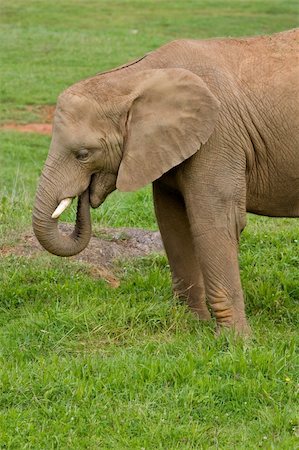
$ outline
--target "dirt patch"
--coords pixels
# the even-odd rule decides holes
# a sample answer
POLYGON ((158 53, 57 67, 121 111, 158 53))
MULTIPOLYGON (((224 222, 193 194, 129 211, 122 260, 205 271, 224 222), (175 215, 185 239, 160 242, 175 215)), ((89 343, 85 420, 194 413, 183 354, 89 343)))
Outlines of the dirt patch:
POLYGON ((31 106, 26 106, 25 110, 30 113, 34 114, 40 121, 32 123, 22 124, 15 122, 8 122, 1 125, 0 129, 5 130, 9 130, 21 132, 26 133, 33 133, 47 135, 52 135, 52 123, 55 109, 55 105, 29 105, 31 106))
POLYGON ((20 131, 18 132, 29 133, 33 133, 47 135, 51 135, 52 133, 52 125, 50 124, 34 123, 22 125, 14 123, 8 123, 10 124, 5 124, 1 126, 1 129, 5 130, 20 131))
MULTIPOLYGON (((96 278, 101 278, 106 280, 111 286, 116 287, 119 285, 119 281, 113 272, 113 267, 116 260, 146 256, 152 253, 163 251, 163 246, 161 240, 160 233, 141 229, 127 228, 102 228, 99 232, 94 233, 87 248, 79 254, 70 258, 87 264, 90 275, 96 278)), ((45 251, 38 242, 33 232, 29 231, 22 236, 16 246, 8 246, 0 248, 0 256, 15 255, 33 257, 45 251)), ((70 224, 63 223, 59 225, 62 232, 69 234, 73 228, 70 224)))

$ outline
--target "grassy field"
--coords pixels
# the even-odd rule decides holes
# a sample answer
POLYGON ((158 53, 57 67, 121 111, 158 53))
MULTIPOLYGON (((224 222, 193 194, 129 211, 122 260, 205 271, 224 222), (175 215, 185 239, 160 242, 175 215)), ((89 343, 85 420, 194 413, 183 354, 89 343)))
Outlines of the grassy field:
MULTIPOLYGON (((118 270, 122 278, 120 288, 112 289, 105 281, 93 279, 84 265, 44 253, 32 259, 9 254, 5 250, 16 243, 24 231, 30 228, 32 207, 36 184, 51 140, 45 136, 2 131, 0 153, 0 310, 0 449, 255 449, 295 449, 299 447, 298 391, 299 253, 299 231, 298 220, 260 218, 251 216, 241 241, 240 264, 248 317, 255 334, 249 342, 237 341, 228 335, 214 339, 214 324, 199 324, 190 313, 172 298, 169 270, 166 259, 158 255, 119 264, 118 270)), ((94 0, 63 0, 56 2, 41 0, 1 0, 1 123, 12 121, 23 123, 39 120, 37 106, 54 103, 60 91, 77 80, 134 58, 170 40, 181 37, 236 36, 274 32, 298 26, 297 0, 214 1, 94 0)), ((131 226, 156 229, 150 188, 131 194, 114 193, 99 210, 92 212, 96 230, 103 226, 131 226)), ((64 219, 73 221, 72 211, 64 219)))

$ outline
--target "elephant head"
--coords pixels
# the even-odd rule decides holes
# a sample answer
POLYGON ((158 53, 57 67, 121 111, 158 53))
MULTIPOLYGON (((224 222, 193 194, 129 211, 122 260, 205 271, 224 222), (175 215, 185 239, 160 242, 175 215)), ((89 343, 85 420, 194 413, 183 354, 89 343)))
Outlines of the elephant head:
POLYGON ((91 231, 89 206, 98 207, 113 190, 133 191, 159 178, 166 172, 194 154, 209 138, 214 129, 220 104, 202 79, 185 69, 149 69, 141 71, 118 72, 99 75, 75 84, 62 93, 58 100, 54 119, 52 139, 48 156, 39 183, 33 215, 33 229, 40 243, 49 251, 60 256, 71 256, 83 250, 89 242, 91 231), (79 197, 75 229, 69 237, 58 230, 58 217, 74 197, 79 197))

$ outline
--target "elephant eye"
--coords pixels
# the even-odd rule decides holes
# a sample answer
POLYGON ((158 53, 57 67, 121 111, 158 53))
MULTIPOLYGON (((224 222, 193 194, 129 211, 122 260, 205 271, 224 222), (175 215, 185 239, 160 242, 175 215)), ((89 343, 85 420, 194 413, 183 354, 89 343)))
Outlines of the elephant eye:
POLYGON ((87 159, 89 155, 89 153, 87 149, 80 149, 78 153, 77 152, 76 157, 77 159, 82 161, 87 159))

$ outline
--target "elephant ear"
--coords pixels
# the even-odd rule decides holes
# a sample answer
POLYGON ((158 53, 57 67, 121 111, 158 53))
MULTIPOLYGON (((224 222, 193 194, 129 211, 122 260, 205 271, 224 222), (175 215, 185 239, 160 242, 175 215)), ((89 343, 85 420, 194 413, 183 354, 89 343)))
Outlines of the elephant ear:
POLYGON ((208 140, 214 129, 216 122, 220 104, 200 77, 185 69, 153 69, 139 73, 127 119, 123 157, 119 169, 116 187, 121 191, 134 191, 157 179, 172 168, 191 156, 208 140))

